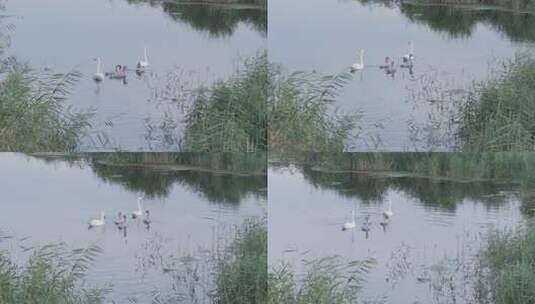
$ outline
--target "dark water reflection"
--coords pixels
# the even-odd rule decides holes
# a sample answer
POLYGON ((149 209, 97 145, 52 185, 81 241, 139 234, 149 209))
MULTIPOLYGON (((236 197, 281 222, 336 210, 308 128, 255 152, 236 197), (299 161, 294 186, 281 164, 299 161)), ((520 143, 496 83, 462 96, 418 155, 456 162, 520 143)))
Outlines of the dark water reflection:
POLYGON ((423 206, 432 209, 440 209, 451 212, 455 212, 457 204, 466 199, 482 203, 490 208, 499 206, 507 201, 504 191, 511 192, 520 190, 512 185, 484 182, 458 182, 442 180, 436 180, 425 178, 417 178, 406 176, 398 176, 394 173, 390 176, 382 176, 352 173, 328 173, 306 169, 302 171, 305 180, 319 189, 329 189, 341 196, 350 199, 357 199, 364 204, 380 204, 391 190, 404 193, 412 197, 423 206))
POLYGON ((257 198, 265 197, 266 193, 260 190, 266 187, 266 179, 262 176, 249 176, 247 177, 224 174, 215 174, 208 172, 190 170, 178 171, 172 170, 124 166, 118 166, 94 162, 92 166, 93 173, 104 181, 114 184, 119 184, 129 191, 143 193, 149 197, 155 198, 168 196, 175 184, 179 185, 203 196, 207 201, 216 203, 239 204, 241 200, 253 194, 257 198))
POLYGON ((430 5, 424 5, 402 4, 400 8, 401 13, 405 16, 412 22, 426 25, 434 31, 441 33, 447 33, 450 38, 469 38, 477 32, 477 27, 481 25, 487 25, 497 32, 502 34, 510 40, 516 42, 535 42, 535 30, 533 26, 535 19, 535 13, 487 7, 470 7, 430 5))
POLYGON ((434 291, 429 284, 421 283, 420 279, 441 268, 437 266, 446 257, 470 259, 472 250, 477 249, 485 232, 493 228, 511 227, 523 221, 518 186, 501 184, 437 181, 390 174, 386 176, 372 176, 364 174, 335 174, 306 170, 292 166, 276 166, 269 169, 269 258, 271 265, 284 261, 289 262, 298 272, 302 270, 302 260, 338 255, 349 260, 375 258, 377 263, 368 276, 363 289, 363 296, 371 298, 384 297, 387 303, 433 303, 434 291), (357 213, 356 219, 357 229, 350 231, 341 231, 342 223, 350 221, 351 212, 355 208, 357 213), (381 224, 384 220, 382 214, 388 207, 390 201, 394 215, 386 225, 381 224), (370 218, 371 230, 365 234, 360 228, 366 217, 370 218))
MULTIPOLYGON (((247 218, 263 217, 266 211, 266 178, 234 177, 219 175, 208 172, 176 171, 146 168, 130 169, 126 167, 97 164, 88 156, 58 156, 36 157, 4 152, 0 157, 0 183, 3 187, 2 210, 0 217, 0 231, 5 235, 11 235, 18 239, 30 237, 23 242, 26 247, 62 242, 73 248, 97 245, 103 249, 89 272, 88 283, 101 286, 108 283, 114 285, 109 299, 121 304, 135 298, 138 303, 150 303, 153 292, 168 292, 172 286, 167 274, 162 272, 158 263, 175 263, 175 259, 167 260, 171 256, 178 258, 188 255, 195 255, 201 252, 205 255, 218 246, 224 246, 232 237, 236 227, 242 224, 247 218), (129 219, 127 235, 117 229, 113 223, 119 211, 129 214, 136 209, 137 195, 147 193, 142 209, 150 209, 152 223, 148 227, 139 220, 129 219), (106 212, 106 225, 88 230, 87 223, 90 219, 98 217, 101 211, 106 212)), ((198 272, 205 282, 210 282, 212 270, 207 265, 198 272)), ((3 241, 0 246, 11 246, 3 241)))

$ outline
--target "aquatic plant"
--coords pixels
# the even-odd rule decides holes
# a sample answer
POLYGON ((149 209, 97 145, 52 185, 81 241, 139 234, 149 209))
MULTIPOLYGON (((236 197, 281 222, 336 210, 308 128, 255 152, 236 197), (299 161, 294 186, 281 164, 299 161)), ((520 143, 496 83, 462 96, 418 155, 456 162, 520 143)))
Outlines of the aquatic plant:
MULTIPOLYGON (((213 303, 217 304, 252 303, 267 303, 267 222, 265 218, 251 218, 246 220, 238 227, 230 240, 225 236, 218 238, 217 244, 211 249, 203 249, 196 253, 170 257, 161 257, 154 261, 148 261, 143 264, 154 264, 171 277, 171 290, 156 290, 153 304, 170 303, 213 303)), ((151 254, 147 256, 160 256, 160 254, 151 254)))
POLYGON ((352 261, 348 262, 338 256, 334 256, 308 261, 304 261, 304 268, 303 275, 297 275, 293 269, 287 264, 283 263, 270 269, 268 285, 269 287, 269 304, 304 304, 308 303, 327 304, 368 303, 381 303, 381 301, 364 300, 360 294, 366 275, 371 269, 375 262, 373 259, 361 261, 352 261))
POLYGON ((466 151, 533 151, 535 146, 535 59, 529 55, 517 55, 512 62, 504 64, 503 70, 491 79, 475 86, 470 94, 459 103, 459 126, 457 135, 462 149, 466 151))
POLYGON ((213 292, 213 303, 221 304, 240 303, 267 303, 268 294, 267 245, 268 236, 267 231, 267 223, 265 219, 261 220, 256 220, 252 219, 245 222, 237 231, 234 240, 229 244, 225 250, 218 255, 215 270, 215 288, 213 292))
POLYGON ((298 72, 287 75, 283 74, 280 68, 273 67, 275 72, 274 85, 269 101, 269 152, 306 152, 345 151, 357 128, 357 123, 360 115, 354 114, 338 114, 333 107, 337 97, 343 87, 352 77, 350 73, 343 73, 332 76, 325 76, 314 72, 310 73, 298 72))
POLYGON ((31 303, 48 304, 76 304, 103 303, 107 289, 85 288, 84 280, 89 266, 100 251, 99 247, 92 247, 85 249, 67 250, 64 245, 47 245, 42 247, 31 249, 32 253, 27 262, 21 266, 14 261, 6 251, 0 251, 0 303, 7 304, 31 303))
POLYGON ((211 88, 200 88, 194 93, 192 110, 187 114, 184 138, 184 150, 199 152, 248 152, 267 151, 267 114, 266 107, 267 95, 270 91, 270 71, 266 51, 258 55, 245 61, 243 65, 233 76, 226 80, 217 82, 211 88))
POLYGON ((487 271, 484 277, 488 287, 485 294, 488 300, 495 304, 534 303, 535 299, 535 228, 532 224, 527 226, 518 228, 514 230, 496 230, 490 233, 482 252, 481 258, 484 266, 487 271))
POLYGON ((77 149, 80 140, 90 126, 88 121, 92 114, 88 112, 74 112, 70 107, 65 107, 64 102, 70 91, 81 75, 75 71, 63 74, 47 73, 36 73, 27 65, 19 63, 13 58, 9 58, 0 62, 0 151, 23 151, 27 152, 40 151, 73 151, 77 149))

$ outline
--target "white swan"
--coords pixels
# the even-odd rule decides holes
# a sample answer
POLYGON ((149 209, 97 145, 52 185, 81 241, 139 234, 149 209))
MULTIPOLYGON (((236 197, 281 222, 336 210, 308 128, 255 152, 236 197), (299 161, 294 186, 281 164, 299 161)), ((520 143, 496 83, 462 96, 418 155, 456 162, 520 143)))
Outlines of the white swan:
POLYGON ((351 222, 347 222, 342 225, 342 229, 343 231, 351 229, 354 229, 356 227, 355 214, 355 210, 352 210, 352 218, 351 222))
POLYGON ((413 41, 409 41, 409 53, 403 56, 402 59, 404 64, 408 64, 410 62, 412 63, 414 60, 414 45, 413 41))
POLYGON ((99 219, 93 219, 89 221, 89 228, 90 228, 98 226, 103 226, 105 223, 105 215, 103 211, 102 211, 99 219))
POLYGON ((148 59, 147 53, 147 49, 145 47, 144 50, 144 54, 143 59, 138 62, 137 67, 138 70, 143 70, 149 66, 150 65, 148 59))
POLYGON ((99 57, 96 58, 97 64, 97 69, 95 74, 94 74, 93 78, 96 82, 100 82, 104 80, 105 76, 103 72, 101 70, 101 58, 99 57))
POLYGON ((383 212, 383 216, 387 219, 391 218, 394 214, 392 210, 392 202, 393 201, 389 200, 389 205, 388 209, 383 212))
POLYGON ((142 208, 141 201, 143 198, 142 196, 139 196, 137 202, 137 209, 132 212, 132 218, 134 218, 141 217, 143 214, 142 208))
POLYGON ((351 67, 351 72, 353 72, 364 69, 364 59, 363 61, 364 54, 364 50, 361 49, 359 53, 360 62, 354 63, 351 67))

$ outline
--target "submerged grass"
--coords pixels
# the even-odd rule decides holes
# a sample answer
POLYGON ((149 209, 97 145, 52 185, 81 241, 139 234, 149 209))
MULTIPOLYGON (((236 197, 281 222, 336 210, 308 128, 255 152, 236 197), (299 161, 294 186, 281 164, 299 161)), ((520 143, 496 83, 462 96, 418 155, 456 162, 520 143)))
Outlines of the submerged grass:
POLYGON ((62 245, 48 245, 34 249, 26 264, 20 267, 5 251, 0 251, 0 303, 5 304, 77 304, 102 303, 106 292, 104 289, 97 289, 85 288, 83 282, 88 268, 100 250, 96 247, 69 251, 62 245))
POLYGON ((23 151, 27 152, 42 151, 72 151, 77 149, 80 140, 89 125, 90 112, 74 112, 64 106, 64 102, 70 91, 81 75, 77 72, 71 72, 64 74, 36 73, 27 65, 19 63, 13 58, 9 58, 0 62, 0 151, 23 151))

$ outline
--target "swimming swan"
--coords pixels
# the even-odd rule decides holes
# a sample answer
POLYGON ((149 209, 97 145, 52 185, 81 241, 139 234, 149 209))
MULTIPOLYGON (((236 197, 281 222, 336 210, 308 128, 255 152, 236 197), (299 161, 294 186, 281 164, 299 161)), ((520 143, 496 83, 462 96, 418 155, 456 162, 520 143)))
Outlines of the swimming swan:
POLYGON ((352 210, 352 220, 351 222, 347 222, 342 225, 342 231, 348 230, 350 229, 354 229, 356 227, 355 214, 355 210, 352 210))
POLYGON ((93 219, 89 221, 89 228, 100 226, 103 226, 105 223, 105 215, 103 211, 102 211, 99 219, 93 219))
POLYGON ((151 221, 150 217, 150 213, 149 210, 146 210, 145 212, 146 214, 144 219, 143 222, 146 225, 150 225, 151 221))
POLYGON ((150 65, 148 61, 147 53, 147 49, 145 47, 144 50, 144 54, 143 59, 138 62, 137 67, 138 70, 143 70, 149 66, 150 65))
POLYGON ((386 57, 385 60, 384 64, 379 66, 380 69, 388 69, 391 65, 391 59, 390 57, 386 57))
POLYGON ((404 64, 408 64, 410 62, 412 63, 414 60, 414 45, 413 41, 410 41, 409 44, 409 53, 403 56, 402 59, 404 64))
POLYGON ((102 74, 101 67, 101 58, 99 57, 96 58, 97 64, 97 68, 96 72, 93 77, 93 78, 96 82, 100 82, 104 80, 105 76, 103 72, 102 74))
POLYGON ((363 58, 364 54, 364 50, 361 49, 359 53, 360 62, 355 63, 350 67, 351 72, 353 72, 364 69, 364 62, 363 58))
POLYGON ((141 201, 143 198, 142 196, 139 196, 137 202, 137 206, 138 208, 132 212, 132 218, 134 218, 141 217, 143 214, 142 208, 141 201))
POLYGON ((371 229, 371 222, 369 220, 370 216, 368 216, 370 215, 366 216, 365 221, 362 225, 361 228, 362 231, 369 232, 371 229))
POLYGON ((116 220, 114 222, 116 226, 117 224, 117 226, 121 224, 123 221, 123 217, 122 212, 118 212, 118 215, 116 220))
POLYGON ((391 218, 394 214, 392 210, 392 203, 390 199, 389 201, 389 205, 388 209, 383 212, 383 216, 387 219, 391 218))
POLYGON ((119 230, 122 230, 127 228, 127 217, 128 216, 124 215, 122 216, 122 220, 117 226, 119 230))

